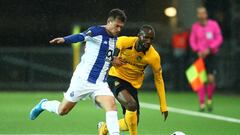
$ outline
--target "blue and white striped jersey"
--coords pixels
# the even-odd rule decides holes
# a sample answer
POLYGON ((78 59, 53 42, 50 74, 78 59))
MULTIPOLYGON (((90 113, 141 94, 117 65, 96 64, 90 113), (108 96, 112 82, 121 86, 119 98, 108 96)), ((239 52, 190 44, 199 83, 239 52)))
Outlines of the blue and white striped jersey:
POLYGON ((77 42, 86 41, 86 44, 85 51, 81 59, 81 61, 78 65, 75 72, 79 75, 80 78, 88 81, 92 83, 94 83, 105 82, 106 80, 107 75, 114 50, 116 43, 117 37, 110 36, 107 32, 104 26, 95 26, 91 27, 86 31, 82 33, 65 37, 64 38, 66 43, 72 43, 77 42))

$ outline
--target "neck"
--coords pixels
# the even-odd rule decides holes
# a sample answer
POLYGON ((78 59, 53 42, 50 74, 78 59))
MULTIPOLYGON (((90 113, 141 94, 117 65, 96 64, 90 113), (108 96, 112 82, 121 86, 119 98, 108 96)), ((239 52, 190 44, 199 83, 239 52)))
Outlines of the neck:
POLYGON ((106 32, 111 36, 115 36, 110 32, 110 27, 107 25, 105 25, 106 32))
POLYGON ((205 26, 207 23, 207 19, 205 20, 199 20, 200 24, 203 26, 205 26))
POLYGON ((145 54, 145 52, 148 50, 144 50, 141 46, 140 48, 139 39, 135 44, 135 46, 134 47, 137 52, 141 52, 145 54))

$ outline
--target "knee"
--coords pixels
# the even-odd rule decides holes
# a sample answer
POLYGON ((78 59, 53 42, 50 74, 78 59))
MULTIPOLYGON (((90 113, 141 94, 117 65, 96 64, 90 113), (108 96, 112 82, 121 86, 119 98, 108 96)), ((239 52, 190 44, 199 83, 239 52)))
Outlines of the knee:
POLYGON ((69 109, 67 108, 59 108, 58 110, 58 114, 61 116, 67 115, 69 113, 69 109))
POLYGON ((117 111, 116 102, 115 104, 115 99, 111 99, 107 100, 104 102, 99 103, 100 106, 106 111, 117 111))
POLYGON ((130 111, 137 111, 138 107, 137 103, 134 101, 129 102, 127 103, 125 108, 130 111))
POLYGON ((108 106, 108 110, 115 111, 117 111, 117 109, 115 101, 114 101, 110 102, 110 104, 108 106))

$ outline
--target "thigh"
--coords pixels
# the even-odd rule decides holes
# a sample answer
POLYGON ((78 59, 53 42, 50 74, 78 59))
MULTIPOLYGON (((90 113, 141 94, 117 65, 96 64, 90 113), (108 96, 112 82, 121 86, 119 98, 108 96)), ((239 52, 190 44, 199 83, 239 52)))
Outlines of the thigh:
POLYGON ((126 109, 130 111, 133 111, 138 109, 138 103, 134 97, 129 93, 128 89, 125 89, 121 90, 118 94, 117 99, 120 103, 124 109, 126 109))
POLYGON ((108 110, 112 108, 116 109, 115 108, 115 100, 114 96, 109 87, 107 83, 101 82, 103 83, 95 84, 91 84, 94 86, 90 87, 94 90, 93 91, 90 96, 93 101, 95 101, 95 102, 97 106, 102 108, 106 110, 108 110))
POLYGON ((208 75, 209 74, 216 75, 217 71, 216 58, 214 55, 210 55, 205 58, 205 63, 208 75))
POLYGON ((96 88, 97 87, 93 84, 85 80, 81 79, 81 74, 77 74, 75 73, 72 78, 71 81, 70 85, 68 89, 64 94, 64 98, 69 101, 72 102, 79 102, 77 101, 82 100, 89 97, 94 91, 96 88))
POLYGON ((137 109, 139 114, 139 107, 138 94, 137 89, 133 87, 130 83, 119 78, 113 76, 109 76, 108 79, 108 83, 110 88, 114 95, 121 105, 122 106, 123 114, 125 114, 126 110, 126 106, 129 102, 137 104, 137 109))

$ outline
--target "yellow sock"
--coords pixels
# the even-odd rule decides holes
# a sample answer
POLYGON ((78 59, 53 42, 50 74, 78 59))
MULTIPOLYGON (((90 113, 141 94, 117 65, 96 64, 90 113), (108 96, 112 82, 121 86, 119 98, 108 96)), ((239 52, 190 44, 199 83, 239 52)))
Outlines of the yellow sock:
POLYGON ((125 119, 127 126, 128 126, 130 135, 137 135, 137 111, 134 111, 134 112, 126 110, 125 119))
MULTIPOLYGON (((128 131, 128 127, 125 121, 125 119, 121 119, 117 122, 119 122, 120 131, 128 131)), ((100 130, 100 134, 101 133, 100 135, 105 135, 108 133, 108 129, 107 128, 106 123, 104 123, 100 130)))
POLYGON ((108 131, 107 126, 105 122, 103 122, 102 125, 98 130, 98 135, 107 135, 108 133, 108 131))
POLYGON ((121 131, 128 131, 129 128, 128 127, 125 121, 125 119, 121 119, 117 122, 119 122, 120 130, 121 131))

